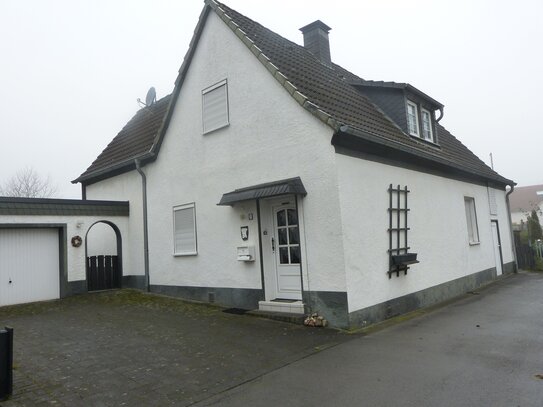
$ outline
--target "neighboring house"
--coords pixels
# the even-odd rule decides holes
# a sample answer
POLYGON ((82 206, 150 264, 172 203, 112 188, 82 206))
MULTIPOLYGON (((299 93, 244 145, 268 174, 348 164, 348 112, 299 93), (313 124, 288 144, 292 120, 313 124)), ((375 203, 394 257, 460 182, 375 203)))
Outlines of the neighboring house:
POLYGON ((84 198, 130 201, 130 213, 126 243, 124 272, 135 285, 144 288, 148 276, 150 291, 242 308, 281 312, 319 312, 337 327, 360 326, 450 298, 516 269, 505 189, 515 183, 497 174, 438 123, 443 115, 443 105, 409 84, 367 81, 331 62, 328 35, 329 28, 319 20, 303 28, 305 47, 295 44, 220 3, 207 0, 172 94, 139 111, 79 178, 84 198))
POLYGON ((527 220, 527 216, 534 210, 536 210, 541 222, 543 222, 543 185, 531 185, 533 186, 516 187, 510 197, 510 207, 512 222, 515 225, 519 225, 527 220))

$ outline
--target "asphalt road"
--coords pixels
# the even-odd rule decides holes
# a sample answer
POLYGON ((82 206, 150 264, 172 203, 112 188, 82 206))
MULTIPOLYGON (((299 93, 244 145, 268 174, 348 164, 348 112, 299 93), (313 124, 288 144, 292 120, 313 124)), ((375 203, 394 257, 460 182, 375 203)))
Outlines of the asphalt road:
POLYGON ((340 344, 292 363, 196 404, 198 406, 529 406, 543 406, 543 274, 521 273, 493 284, 456 302, 387 328, 340 344))

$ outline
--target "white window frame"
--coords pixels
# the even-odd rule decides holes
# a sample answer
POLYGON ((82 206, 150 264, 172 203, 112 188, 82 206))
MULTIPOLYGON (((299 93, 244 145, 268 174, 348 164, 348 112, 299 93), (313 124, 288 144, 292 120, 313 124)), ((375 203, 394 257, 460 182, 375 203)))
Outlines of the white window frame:
POLYGON ((469 244, 474 245, 480 244, 478 228, 477 219, 475 200, 473 197, 464 196, 466 218, 468 234, 469 244))
POLYGON ((422 123, 421 130, 421 135, 423 139, 427 141, 434 142, 433 128, 432 123, 432 114, 427 109, 421 108, 421 119, 422 123), (430 136, 429 134, 429 138, 428 139, 425 135, 424 126, 424 116, 425 112, 428 116, 429 122, 428 121, 430 136))
POLYGON ((202 90, 202 128, 203 134, 207 134, 219 129, 220 129, 229 125, 229 107, 228 88, 228 84, 227 79, 225 79, 209 87, 202 90), (225 106, 226 114, 225 121, 214 126, 206 128, 206 116, 205 95, 210 93, 224 86, 225 92, 225 106))
POLYGON ((407 108, 406 106, 407 114, 407 122, 409 134, 413 136, 420 137, 419 132, 420 132, 419 121, 418 112, 418 108, 417 104, 409 100, 407 100, 407 108), (411 129, 409 108, 410 106, 414 108, 415 123, 414 124, 415 131, 413 132, 411 129))
POLYGON ((173 256, 189 256, 198 254, 197 235, 196 215, 195 202, 191 203, 181 205, 174 206, 172 211, 173 231, 173 256), (193 232, 194 246, 194 250, 182 251, 177 251, 176 246, 176 228, 175 215, 176 211, 186 210, 188 209, 192 209, 193 221, 193 232))

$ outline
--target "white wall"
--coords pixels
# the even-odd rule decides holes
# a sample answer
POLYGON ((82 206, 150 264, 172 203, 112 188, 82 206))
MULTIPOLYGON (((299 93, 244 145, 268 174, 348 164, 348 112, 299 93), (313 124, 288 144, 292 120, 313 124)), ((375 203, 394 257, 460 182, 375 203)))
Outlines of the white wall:
POLYGON ((514 244, 509 217, 509 214, 506 201, 506 191, 495 189, 497 208, 497 216, 491 215, 491 219, 498 220, 501 244, 503 263, 506 264, 514 261, 514 244))
POLYGON ((88 231, 86 239, 87 243, 87 256, 110 255, 117 255, 117 238, 114 229, 109 225, 105 223, 97 223, 88 231))
MULTIPOLYGON (((349 312, 357 310, 490 268, 495 267, 487 188, 480 186, 374 162, 367 161, 342 155, 337 155, 338 172, 349 304, 349 312), (419 264, 413 265, 407 274, 389 279, 387 273, 389 262, 387 251, 389 247, 388 234, 389 221, 388 214, 389 201, 388 188, 391 183, 395 186, 409 186, 409 195, 408 236, 410 251, 418 253, 419 264), (464 199, 465 195, 475 198, 480 244, 469 246, 464 199)), ((497 191, 498 215, 505 264, 513 260, 503 191, 497 191)))
MULTIPOLYGON (((106 218, 102 216, 64 216, 66 215, 54 216, 22 215, 0 215, 0 225, 5 224, 21 224, 34 225, 55 224, 66 225, 67 240, 66 244, 67 252, 67 276, 68 281, 86 280, 86 275, 85 237, 88 229, 95 223, 106 218), (83 240, 83 244, 79 247, 73 247, 70 240, 75 236, 80 236, 83 240)), ((107 219, 117 225, 120 230, 123 237, 123 254, 128 252, 128 248, 127 241, 124 237, 127 233, 128 217, 114 217, 108 216, 107 219)), ((126 263, 123 257, 123 274, 126 267, 126 263)))
POLYGON ((130 213, 127 225, 127 233, 123 234, 123 249, 126 244, 128 250, 123 250, 123 275, 145 275, 144 264, 143 225, 142 193, 141 184, 141 175, 134 170, 87 186, 86 193, 87 199, 92 200, 102 200, 129 201, 130 209, 130 213))
POLYGON ((310 290, 344 291, 346 287, 343 268, 341 229, 335 172, 335 154, 330 144, 331 130, 297 104, 238 38, 214 13, 210 14, 186 77, 157 161, 145 167, 148 177, 150 256, 151 284, 261 288, 260 260, 247 264, 236 261, 236 247, 241 244, 240 226, 249 224, 251 237, 258 252, 255 202, 242 203, 232 207, 217 206, 222 194, 243 187, 297 176, 301 177, 309 195, 303 200, 308 263, 304 270, 310 272, 309 285, 310 290), (203 136, 201 116, 201 90, 224 79, 228 80, 230 123, 228 127, 203 136), (195 202, 199 252, 197 256, 177 257, 172 256, 172 206, 195 202), (247 221, 247 213, 254 213, 254 221, 247 221))

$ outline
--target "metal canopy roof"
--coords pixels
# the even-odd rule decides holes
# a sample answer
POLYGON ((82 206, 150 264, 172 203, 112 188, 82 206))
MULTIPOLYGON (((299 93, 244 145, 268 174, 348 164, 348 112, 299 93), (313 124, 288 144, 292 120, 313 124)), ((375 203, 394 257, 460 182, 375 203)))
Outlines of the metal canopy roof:
POLYGON ((235 190, 224 194, 221 199, 218 205, 232 205, 238 202, 289 194, 308 195, 300 178, 300 177, 293 178, 256 185, 235 190))

